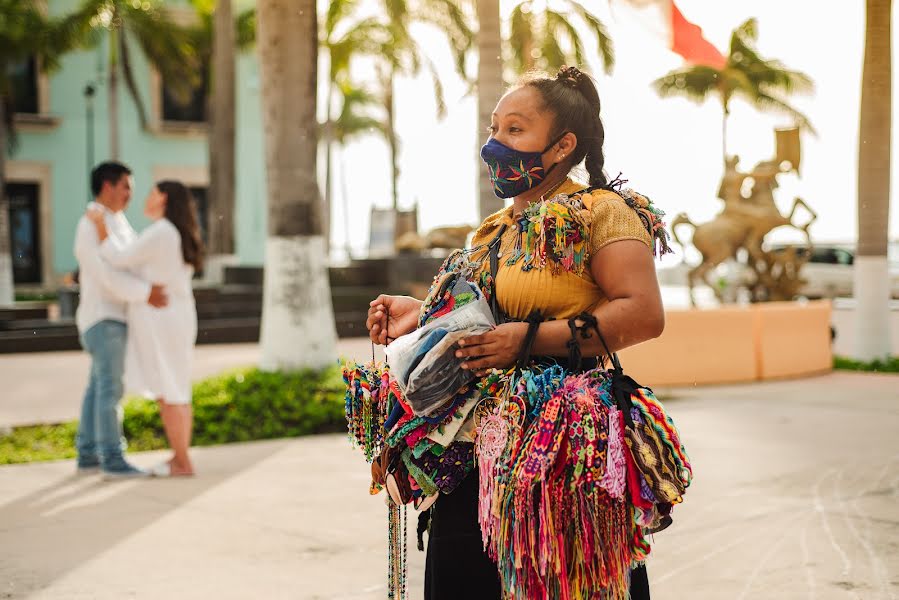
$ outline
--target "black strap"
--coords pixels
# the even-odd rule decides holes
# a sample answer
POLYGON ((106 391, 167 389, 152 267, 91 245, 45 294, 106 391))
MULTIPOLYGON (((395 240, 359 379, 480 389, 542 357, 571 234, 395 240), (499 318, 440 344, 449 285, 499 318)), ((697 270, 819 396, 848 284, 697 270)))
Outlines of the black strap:
POLYGON ((528 322, 528 329, 521 348, 517 362, 517 366, 518 370, 522 370, 527 367, 540 323, 545 319, 539 310, 534 310, 528 317, 525 322, 528 322))
MULTIPOLYGON (((492 291, 490 301, 490 307, 496 324, 501 324, 511 320, 500 310, 497 295, 497 280, 499 265, 499 251, 502 236, 509 226, 503 222, 495 236, 488 244, 489 251, 490 273, 492 280, 492 291)), ((527 366, 535 340, 539 324, 545 320, 540 310, 534 310, 525 321, 529 326, 517 360, 516 367, 520 370, 527 366)))
POLYGON ((500 324, 506 320, 500 310, 497 297, 497 288, 496 281, 498 272, 499 252, 499 248, 502 236, 507 228, 507 224, 503 223, 500 227, 498 232, 488 245, 489 250, 490 270, 492 281, 492 286, 490 302, 490 308, 496 323, 500 324))
POLYGON ((609 371, 612 377, 611 388, 612 396, 617 406, 622 413, 627 426, 633 428, 634 424, 631 414, 633 403, 631 397, 641 386, 629 376, 625 375, 617 354, 611 351, 598 325, 598 321, 594 315, 585 312, 569 320, 569 326, 573 338, 568 342, 569 352, 569 361, 577 357, 577 362, 572 364, 580 364, 581 353, 577 336, 578 332, 584 340, 591 336, 590 328, 596 332, 613 366, 609 371), (577 326, 576 320, 582 321, 583 325, 577 326))
POLYGON ((420 551, 424 551, 424 545, 423 534, 429 530, 431 515, 431 509, 423 511, 419 514, 416 531, 417 537, 417 549, 420 551))

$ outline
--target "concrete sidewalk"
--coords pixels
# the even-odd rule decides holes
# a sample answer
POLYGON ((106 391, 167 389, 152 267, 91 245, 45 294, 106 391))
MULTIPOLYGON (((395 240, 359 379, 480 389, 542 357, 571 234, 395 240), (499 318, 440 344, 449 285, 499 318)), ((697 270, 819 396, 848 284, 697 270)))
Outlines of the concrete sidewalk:
MULTIPOLYGON (((87 381, 90 363, 89 356, 80 350, 60 352, 9 354, 0 355, 0 428, 23 425, 66 422, 79 418, 81 401, 87 381)), ((253 344, 200 345, 196 347, 192 372, 193 381, 197 381, 234 368, 255 365, 259 359, 259 345, 253 344)), ((342 357, 352 357, 366 360, 371 358, 371 344, 367 338, 346 338, 338 341, 338 354, 342 357)))
MULTIPOLYGON (((72 461, 0 467, 0 598, 45 600, 198 599, 384 599, 386 575, 386 511, 381 498, 367 496, 368 468, 342 435, 316 437, 195 449, 198 477, 184 480, 148 480, 108 483, 95 476, 75 477, 72 461)), ((653 600, 787 599, 884 600, 899 597, 899 377, 834 373, 817 379, 678 391, 665 400, 682 431, 696 472, 685 503, 675 509, 675 525, 658 536, 649 565, 653 600)), ((410 600, 421 599, 423 559, 410 536, 409 566, 410 600)), ((165 453, 147 453, 133 457, 142 466, 158 461, 165 453)), ((414 531, 416 513, 409 511, 409 528, 414 531)))

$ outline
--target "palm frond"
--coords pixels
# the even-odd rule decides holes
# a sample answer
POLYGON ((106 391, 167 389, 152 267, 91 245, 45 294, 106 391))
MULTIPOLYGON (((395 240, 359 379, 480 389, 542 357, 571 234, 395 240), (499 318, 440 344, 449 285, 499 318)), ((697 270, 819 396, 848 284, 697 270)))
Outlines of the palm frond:
POLYGON ((543 70, 551 73, 556 71, 562 66, 570 62, 568 55, 563 49, 560 42, 561 35, 557 30, 561 28, 564 29, 564 25, 559 24, 559 20, 564 21, 559 14, 548 10, 543 15, 545 24, 541 31, 539 47, 539 58, 536 65, 543 70))
POLYGON ((661 97, 681 96, 695 101, 702 102, 717 91, 722 76, 722 72, 712 67, 704 65, 697 65, 673 71, 656 80, 651 85, 661 97))
POLYGON ((817 132, 807 117, 807 116, 789 104, 784 100, 763 92, 760 92, 753 97, 749 99, 752 104, 762 109, 786 114, 792 117, 800 127, 807 129, 811 133, 817 136, 817 132))
POLYGON ((195 51, 192 47, 190 36, 186 28, 180 26, 171 20, 168 15, 151 4, 150 9, 136 8, 130 2, 123 6, 122 20, 124 27, 133 33, 149 62, 153 64, 176 94, 189 93, 198 85, 201 79, 200 65, 195 51))
POLYGON ((530 10, 530 2, 523 2, 514 8, 510 19, 510 31, 509 46, 511 50, 512 65, 515 72, 520 74, 530 69, 534 62, 533 52, 535 45, 535 26, 533 15, 530 10))
POLYGON ((256 39, 257 23, 256 12, 254 8, 250 8, 240 13, 236 18, 236 36, 235 41, 236 45, 239 50, 245 50, 254 44, 256 39))
POLYGON ((469 79, 465 69, 467 55, 474 43, 474 34, 466 16, 456 0, 424 0, 413 15, 416 21, 433 24, 446 34, 452 50, 457 73, 465 80, 469 79))
POLYGON ((544 58, 547 62, 546 67, 552 72, 565 64, 583 66, 586 62, 586 57, 582 41, 576 28, 561 14, 555 11, 546 10, 545 15, 546 27, 544 33, 544 40, 542 45, 544 58), (565 51, 558 42, 556 46, 561 53, 561 57, 555 54, 556 50, 546 43, 547 38, 553 38, 557 41, 565 37, 570 47, 570 51, 565 51))
POLYGON ((386 136, 387 127, 384 121, 367 113, 366 109, 380 106, 380 100, 365 88, 354 86, 344 79, 339 85, 343 103, 340 114, 330 125, 334 134, 334 139, 339 143, 343 144, 355 137, 375 131, 386 136))
POLYGON ((135 80, 130 57, 130 51, 128 46, 128 42, 125 30, 119 30, 118 40, 122 71, 126 86, 137 108, 140 123, 142 128, 146 128, 148 123, 146 109, 140 96, 135 80))
POLYGON ((743 23, 734 30, 734 34, 744 40, 751 42, 756 42, 758 38, 758 21, 756 18, 752 17, 743 22, 743 23))
POLYGON ((351 15, 356 9, 358 4, 358 0, 330 0, 328 8, 325 16, 324 29, 324 42, 329 41, 334 34, 337 27, 340 22, 351 15))
POLYGON ((756 84, 761 87, 767 87, 787 94, 800 93, 810 93, 814 91, 814 84, 811 78, 804 73, 785 68, 779 61, 769 60, 763 64, 747 70, 747 76, 756 84))
POLYGON ((395 49, 391 44, 392 40, 388 28, 376 18, 372 17, 357 23, 337 40, 333 40, 324 46, 330 57, 330 79, 335 82, 344 73, 348 71, 353 58, 359 55, 381 57, 392 57, 396 55, 395 49))
MULTIPOLYGON (((0 5, 0 61, 11 62, 38 55, 45 70, 51 70, 57 67, 59 59, 65 52, 80 47, 85 47, 100 40, 98 35, 92 35, 91 18, 94 14, 94 5, 100 0, 93 0, 77 11, 62 18, 47 18, 40 7, 34 0, 1 0, 0 5)), ((0 75, 1 79, 6 76, 5 72, 0 75)))
POLYGON ((756 68, 766 62, 755 48, 741 39, 736 38, 732 40, 730 51, 727 57, 727 66, 746 69, 756 68))
POLYGON ((433 61, 429 58, 425 56, 425 61, 428 70, 431 76, 435 99, 437 107, 437 115, 439 119, 445 118, 446 112, 446 106, 444 90, 437 68, 433 61))
POLYGON ((615 55, 612 40, 605 27, 601 21, 581 4, 574 0, 568 0, 568 4, 571 6, 573 11, 585 22, 596 38, 604 69, 607 74, 611 73, 613 67, 615 62, 615 55))
POLYGON ((190 0, 190 4, 196 13, 201 16, 206 15, 212 15, 216 7, 217 0, 190 0))
POLYGON ((387 20, 393 25, 398 26, 407 30, 409 18, 409 10, 406 0, 384 0, 384 6, 386 13, 387 20))

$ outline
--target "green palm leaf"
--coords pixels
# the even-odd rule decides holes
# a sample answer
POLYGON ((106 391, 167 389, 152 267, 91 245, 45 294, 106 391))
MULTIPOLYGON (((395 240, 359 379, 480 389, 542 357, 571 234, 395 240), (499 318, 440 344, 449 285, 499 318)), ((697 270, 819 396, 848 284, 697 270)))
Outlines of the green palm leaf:
POLYGON ((544 32, 543 55, 546 69, 552 72, 567 64, 585 65, 586 59, 583 43, 575 27, 561 14, 555 11, 547 10, 545 14, 546 26, 544 32), (567 52, 562 49, 560 43, 550 44, 546 42, 550 39, 557 41, 565 39, 572 51, 567 52))
POLYGON ((235 41, 237 48, 241 50, 247 49, 255 43, 256 38, 257 22, 255 9, 248 9, 238 14, 236 21, 236 27, 237 31, 235 41))
MULTIPOLYGON (((568 3, 574 12, 585 22, 587 26, 593 33, 597 41, 605 72, 610 74, 614 64, 615 58, 612 40, 601 21, 581 4, 573 0, 568 0, 568 3)), ((578 64, 585 64, 581 60, 578 64)))
POLYGON ((510 37, 508 42, 511 50, 513 66, 516 72, 522 73, 532 68, 534 63, 533 51, 535 47, 535 25, 533 15, 530 9, 530 2, 523 2, 514 8, 510 20, 510 37))
POLYGON ((177 25, 154 3, 150 3, 148 9, 136 8, 129 2, 121 2, 120 15, 124 27, 132 32, 147 58, 159 71, 174 93, 190 94, 200 81, 199 62, 195 51, 190 44, 190 38, 186 28, 177 25))
POLYGON ((351 15, 356 9, 358 5, 358 0, 331 0, 327 11, 325 17, 324 27, 325 31, 325 41, 329 41, 340 23, 351 15))
POLYGON ((783 100, 763 92, 759 92, 752 100, 753 104, 764 109, 789 115, 796 121, 799 126, 805 128, 812 134, 817 135, 817 132, 807 117, 807 116, 783 100))
POLYGON ((423 0, 418 8, 412 15, 414 20, 425 23, 429 23, 437 27, 447 35, 453 53, 455 68, 460 77, 465 80, 469 79, 465 69, 466 57, 472 47, 474 35, 469 25, 467 18, 455 0, 423 0))
POLYGON ((721 81, 721 72, 713 67, 698 65, 673 71, 655 81, 651 84, 661 97, 683 96, 696 101, 703 101, 716 92, 721 81))

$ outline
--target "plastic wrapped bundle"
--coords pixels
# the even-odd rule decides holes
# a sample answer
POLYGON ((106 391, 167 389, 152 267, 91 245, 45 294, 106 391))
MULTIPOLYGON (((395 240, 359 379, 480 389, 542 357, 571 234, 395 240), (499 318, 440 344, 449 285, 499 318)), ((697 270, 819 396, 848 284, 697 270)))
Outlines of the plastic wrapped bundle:
POLYGON ((496 326, 488 303, 476 285, 464 279, 449 277, 429 306, 434 317, 427 324, 413 332, 399 338, 387 346, 386 353, 392 372, 405 400, 416 416, 431 416, 439 412, 451 401, 458 390, 475 379, 471 372, 461 368, 463 361, 455 356, 459 340, 487 331, 496 326))

